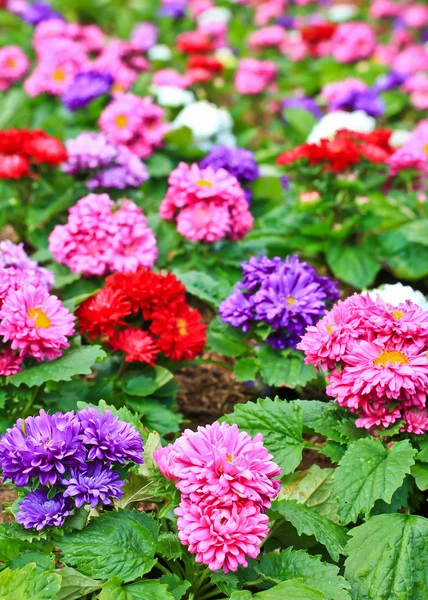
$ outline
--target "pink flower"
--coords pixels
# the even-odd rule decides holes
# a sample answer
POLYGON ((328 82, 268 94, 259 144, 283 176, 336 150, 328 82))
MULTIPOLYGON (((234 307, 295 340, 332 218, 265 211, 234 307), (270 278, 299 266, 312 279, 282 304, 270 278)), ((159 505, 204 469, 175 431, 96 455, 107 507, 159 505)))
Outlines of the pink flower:
POLYGON ((169 186, 166 195, 161 204, 159 215, 166 220, 176 220, 178 231, 190 240, 210 242, 229 237, 234 240, 243 238, 253 226, 253 218, 249 211, 244 192, 237 179, 224 169, 214 170, 210 167, 203 169, 196 164, 189 165, 181 162, 168 179, 169 186))
POLYGON ((107 106, 101 114, 99 124, 102 131, 113 143, 126 145, 131 151, 142 158, 150 156, 157 147, 161 146, 164 134, 169 130, 169 126, 163 122, 164 113, 163 109, 156 105, 150 97, 141 98, 132 94, 122 94, 107 106))
POLYGON ((386 160, 386 164, 390 166, 390 175, 394 177, 403 170, 412 169, 423 172, 426 170, 427 156, 422 151, 415 149, 407 148, 400 148, 386 160))
POLYGON ((23 357, 17 356, 12 352, 13 351, 6 347, 0 351, 0 375, 5 377, 18 373, 22 368, 23 357))
POLYGON ((428 7, 422 4, 414 4, 416 5, 406 7, 401 15, 405 23, 408 27, 415 28, 424 27, 428 22, 428 7))
POLYGON ((193 504, 184 498, 175 512, 179 517, 177 523, 180 541, 189 547, 189 552, 196 555, 196 562, 206 564, 212 572, 221 569, 226 573, 230 571, 236 571, 239 565, 248 566, 247 557, 255 558, 259 555, 261 542, 268 534, 268 517, 261 512, 260 507, 248 501, 241 501, 237 503, 203 502, 193 504))
POLYGON ((370 5, 370 14, 373 18, 394 17, 398 16, 400 12, 400 5, 392 0, 374 0, 370 5))
POLYGON ((148 60, 143 56, 143 52, 138 44, 117 39, 113 39, 103 50, 93 63, 91 69, 109 73, 115 78, 115 83, 122 91, 130 88, 134 83, 140 73, 148 70, 149 66, 148 60))
POLYGON ((19 80, 27 71, 30 65, 29 61, 27 57, 19 46, 12 45, 10 46, 5 46, 0 49, 0 91, 6 91, 14 82, 19 80))
POLYGON ((168 86, 177 87, 183 89, 187 88, 191 83, 190 79, 187 74, 182 74, 177 71, 173 69, 163 69, 156 71, 153 75, 153 84, 157 86, 168 86))
POLYGON ((366 23, 362 22, 354 22, 350 23, 343 23, 339 25, 332 37, 332 54, 335 60, 340 63, 347 63, 365 59, 370 57, 373 53, 376 47, 376 40, 372 27, 366 23))
POLYGON ((393 70, 405 73, 415 73, 419 71, 423 71, 428 69, 428 50, 422 45, 413 44, 408 46, 397 55, 392 64, 392 68, 393 70))
POLYGON ((420 72, 413 75, 406 81, 402 87, 403 90, 407 92, 411 92, 410 98, 412 105, 416 108, 420 110, 428 110, 428 74, 420 72))
POLYGON ((258 26, 263 26, 273 19, 281 17, 285 13, 286 9, 288 3, 287 0, 267 0, 263 2, 257 3, 257 6, 255 18, 255 24, 258 26))
POLYGON ((240 60, 238 69, 235 75, 234 83, 238 92, 247 95, 254 95, 262 92, 275 81, 277 74, 277 66, 273 61, 265 60, 259 60, 251 58, 244 58, 240 60))
POLYGON ((237 425, 220 424, 216 423, 203 427, 198 427, 197 431, 186 430, 176 442, 168 447, 171 456, 167 457, 165 448, 159 455, 157 450, 154 454, 155 461, 168 478, 177 480, 177 488, 194 502, 199 501, 200 497, 236 501, 243 499, 250 500, 266 508, 270 507, 272 499, 278 494, 280 483, 274 479, 280 474, 280 468, 271 460, 271 456, 263 445, 263 437, 259 433, 252 439, 247 433, 239 431, 237 425))
POLYGON ((32 285, 22 287, 18 290, 10 290, 4 301, 0 311, 0 334, 5 342, 11 341, 11 348, 20 350, 20 357, 30 356, 40 361, 46 358, 50 360, 61 355, 63 349, 69 347, 68 337, 74 333, 74 317, 62 304, 56 296, 50 295, 46 288, 42 286, 36 287, 32 285))
POLYGON ((404 427, 399 431, 404 431, 418 435, 420 435, 428 431, 428 409, 418 410, 409 409, 404 411, 404 427))
POLYGON ((248 45, 253 50, 260 50, 266 48, 277 47, 284 43, 286 35, 284 28, 279 25, 272 25, 272 26, 261 28, 251 33, 248 39, 248 45))

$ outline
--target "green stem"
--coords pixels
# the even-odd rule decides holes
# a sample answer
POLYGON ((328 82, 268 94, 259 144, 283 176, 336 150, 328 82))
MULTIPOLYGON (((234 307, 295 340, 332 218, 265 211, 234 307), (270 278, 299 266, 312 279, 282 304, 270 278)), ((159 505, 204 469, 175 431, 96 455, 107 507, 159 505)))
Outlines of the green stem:
POLYGON ((161 563, 158 561, 156 564, 156 568, 157 568, 165 574, 171 575, 171 571, 161 563))
POLYGON ((211 364, 219 366, 226 369, 230 371, 234 370, 233 366, 223 362, 209 359, 195 359, 192 361, 188 361, 194 364, 211 364))
POLYGON ((124 360, 123 360, 118 370, 117 374, 117 378, 120 378, 126 369, 128 365, 124 360))
POLYGON ((318 446, 305 442, 304 443, 304 448, 310 450, 314 450, 319 451, 324 447, 322 446, 318 446))
POLYGON ((218 596, 220 592, 219 591, 218 589, 210 592, 201 596, 200 595, 200 600, 206 600, 215 596, 218 596))
POLYGON ((41 388, 42 387, 36 386, 38 387, 35 387, 31 396, 24 408, 22 413, 22 417, 24 418, 28 416, 35 401, 41 388))
POLYGON ((259 584, 263 582, 265 580, 261 577, 259 577, 259 578, 253 581, 247 582, 245 584, 246 587, 254 586, 259 584))

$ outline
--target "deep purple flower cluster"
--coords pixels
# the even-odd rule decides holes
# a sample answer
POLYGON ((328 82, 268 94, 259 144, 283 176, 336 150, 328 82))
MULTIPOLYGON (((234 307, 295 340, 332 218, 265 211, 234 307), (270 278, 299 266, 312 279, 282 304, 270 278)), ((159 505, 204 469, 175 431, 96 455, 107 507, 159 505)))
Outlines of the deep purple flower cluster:
POLYGON ((315 324, 339 297, 337 283, 326 277, 319 276, 312 265, 299 261, 297 256, 288 257, 284 260, 278 257, 271 259, 261 255, 242 264, 243 281, 239 282, 230 296, 220 305, 219 314, 223 321, 235 327, 240 327, 245 333, 252 326, 270 326, 271 330, 266 341, 275 348, 295 348, 305 331, 307 326, 315 324))
POLYGON ((78 74, 71 85, 61 97, 62 102, 69 110, 74 111, 85 108, 95 99, 109 92, 113 84, 114 80, 113 76, 109 73, 105 72, 91 71, 86 71, 78 74))
POLYGON ((114 468, 118 463, 142 463, 142 440, 135 427, 119 419, 106 409, 102 415, 96 408, 87 408, 77 412, 48 414, 43 410, 36 416, 18 420, 0 439, 0 466, 5 480, 11 480, 17 487, 32 486, 43 486, 30 493, 18 504, 20 511, 16 520, 27 528, 41 529, 46 526, 61 526, 75 505, 77 509, 87 503, 94 508, 100 504, 105 505, 122 496, 123 482, 114 468), (52 486, 60 491, 51 497, 52 486))
MULTIPOLYGON (((292 97, 284 99, 282 102, 283 109, 299 109, 304 110, 310 113, 318 120, 322 119, 323 114, 316 102, 312 97, 308 96, 301 97, 292 97)), ((284 122, 287 122, 286 118, 284 115, 283 118, 284 122)))
POLYGON ((32 3, 22 3, 23 8, 19 13, 23 20, 32 25, 36 25, 46 20, 55 19, 65 20, 63 16, 59 12, 55 10, 47 3, 40 1, 32 3))
POLYGON ((373 88, 367 88, 369 89, 359 90, 351 89, 348 93, 343 95, 340 99, 331 103, 330 106, 331 110, 363 111, 373 117, 380 117, 385 111, 385 106, 384 101, 380 97, 377 90, 373 88))

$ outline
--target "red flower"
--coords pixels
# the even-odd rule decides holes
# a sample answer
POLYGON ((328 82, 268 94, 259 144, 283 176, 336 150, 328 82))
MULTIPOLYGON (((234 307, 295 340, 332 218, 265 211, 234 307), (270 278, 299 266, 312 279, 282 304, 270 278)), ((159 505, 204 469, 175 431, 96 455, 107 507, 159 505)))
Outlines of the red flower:
POLYGON ((371 162, 375 163, 384 164, 390 155, 389 153, 379 146, 372 144, 365 144, 359 147, 359 151, 362 156, 371 162))
POLYGON ((189 31, 181 34, 177 37, 176 44, 177 48, 182 52, 188 54, 206 53, 214 51, 215 47, 211 40, 205 35, 198 31, 189 31))
POLYGON ((41 163, 46 162, 54 166, 63 162, 67 159, 67 152, 61 141, 53 137, 49 136, 44 132, 40 130, 32 131, 30 136, 24 141, 23 148, 24 152, 32 157, 35 162, 41 163))
POLYGON ((277 157, 276 162, 279 165, 283 165, 283 166, 291 164, 303 158, 303 154, 305 145, 301 145, 303 146, 298 146, 288 151, 284 152, 277 157))
POLYGON ((29 134, 27 130, 10 129, 5 131, 0 131, 0 153, 21 153, 23 145, 29 134))
POLYGON ((152 316, 153 320, 150 329, 152 333, 158 336, 157 343, 160 349, 164 352, 166 357, 176 361, 184 359, 190 360, 200 354, 206 342, 206 326, 201 321, 201 314, 195 309, 193 310, 183 302, 175 302, 167 307, 155 311, 152 316))
POLYGON ((219 73, 223 71, 223 64, 216 58, 212 56, 198 55, 194 55, 189 58, 187 64, 187 69, 203 69, 215 73, 219 73))
POLYGON ((160 351, 153 337, 147 332, 140 329, 136 329, 129 327, 115 334, 108 342, 113 349, 121 351, 125 353, 125 362, 133 362, 135 361, 147 363, 153 366, 160 351))
POLYGON ((27 158, 19 154, 0 154, 0 179, 19 179, 24 176, 29 174, 30 164, 27 158))
POLYGON ((110 287, 105 287, 96 294, 83 302, 79 307, 75 313, 79 320, 79 332, 85 334, 91 339, 113 335, 117 326, 126 324, 122 319, 131 313, 131 304, 124 296, 121 290, 115 290, 110 287))
POLYGON ((331 23, 320 23, 322 24, 317 24, 305 26, 301 30, 302 39, 307 42, 311 44, 330 39, 336 30, 337 26, 331 23))

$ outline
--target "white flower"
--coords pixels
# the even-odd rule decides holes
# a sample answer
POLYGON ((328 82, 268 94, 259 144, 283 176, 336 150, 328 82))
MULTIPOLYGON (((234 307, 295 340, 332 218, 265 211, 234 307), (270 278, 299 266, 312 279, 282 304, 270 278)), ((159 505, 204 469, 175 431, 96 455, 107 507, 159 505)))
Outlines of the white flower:
POLYGON ((199 25, 204 25, 214 23, 225 23, 229 22, 232 17, 232 14, 230 10, 224 7, 214 7, 203 12, 198 16, 197 20, 199 25))
POLYGON ((387 303, 397 306, 407 300, 409 300, 415 304, 419 305, 423 310, 428 310, 428 301, 424 295, 419 291, 414 289, 410 286, 405 286, 399 282, 395 284, 387 284, 383 285, 379 288, 374 289, 368 292, 372 299, 376 299, 377 294, 387 303))
POLYGON ((409 131, 401 129, 396 129, 398 130, 394 130, 391 136, 389 141, 391 146, 395 148, 402 147, 409 138, 411 134, 409 131))
POLYGON ((154 85, 151 87, 151 91, 156 97, 157 101, 161 106, 172 107, 177 107, 189 104, 195 101, 193 92, 174 86, 158 86, 154 85))
POLYGON ((341 129, 349 129, 347 130, 363 133, 369 133, 374 130, 376 123, 374 118, 369 116, 363 111, 354 111, 356 112, 334 111, 329 113, 322 118, 313 128, 307 140, 310 143, 316 143, 322 139, 330 139, 341 129))
POLYGON ((330 21, 337 23, 343 22, 348 20, 352 18, 356 13, 357 9, 354 5, 344 4, 338 4, 330 7, 327 12, 327 15, 330 21))
POLYGON ((236 141, 232 132, 233 124, 232 118, 227 110, 206 101, 199 101, 185 106, 172 123, 173 130, 184 126, 191 129, 195 143, 199 148, 205 151, 210 150, 213 146, 221 144, 231 146, 236 146, 236 141))
POLYGON ((172 54, 170 48, 166 45, 160 44, 151 47, 148 51, 148 56, 150 60, 167 61, 171 59, 172 54))

